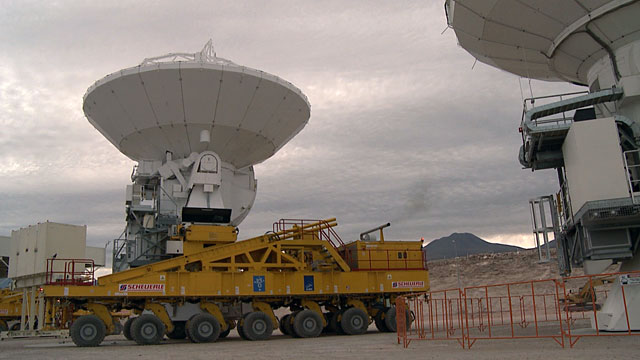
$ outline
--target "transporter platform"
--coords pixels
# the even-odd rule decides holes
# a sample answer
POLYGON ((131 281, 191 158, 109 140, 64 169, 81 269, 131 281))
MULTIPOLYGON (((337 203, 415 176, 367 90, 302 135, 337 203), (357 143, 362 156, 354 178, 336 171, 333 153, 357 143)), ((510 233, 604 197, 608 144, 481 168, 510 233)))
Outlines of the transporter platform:
MULTIPOLYGON (((326 331, 355 335, 364 333, 372 321, 380 331, 395 331, 396 325, 394 301, 396 296, 429 290, 429 278, 421 241, 399 241, 385 242, 381 226, 379 240, 369 237, 345 245, 332 227, 337 225, 335 219, 317 221, 299 220, 281 220, 265 235, 236 242, 236 229, 232 226, 191 224, 181 227, 174 241, 182 241, 184 252, 181 256, 113 274, 95 280, 82 271, 69 271, 49 277, 50 281, 42 287, 40 297, 45 305, 43 330, 69 329, 69 334, 77 346, 98 346, 106 335, 115 331, 116 323, 112 314, 127 308, 140 316, 130 318, 124 325, 124 335, 140 344, 158 344, 165 334, 171 338, 188 338, 194 342, 210 342, 227 335, 236 326, 241 337, 250 340, 266 340, 276 328, 295 337, 315 337, 326 331), (278 320, 273 310, 287 308, 292 312, 278 320), (80 309, 90 312, 78 317, 72 315, 80 309)), ((62 260, 65 269, 83 268, 73 265, 74 260, 62 260)))

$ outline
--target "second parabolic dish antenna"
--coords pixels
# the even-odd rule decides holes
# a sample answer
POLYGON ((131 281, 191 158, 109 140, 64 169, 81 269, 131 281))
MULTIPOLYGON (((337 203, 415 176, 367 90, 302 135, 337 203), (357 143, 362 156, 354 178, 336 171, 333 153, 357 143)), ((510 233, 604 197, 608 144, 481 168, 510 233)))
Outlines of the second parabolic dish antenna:
POLYGON ((213 151, 227 162, 239 168, 259 163, 270 157, 305 126, 310 116, 310 106, 306 97, 298 88, 278 77, 258 70, 238 65, 228 60, 216 57, 210 41, 200 53, 190 54, 174 53, 158 57, 145 59, 140 65, 108 75, 89 88, 84 98, 84 111, 90 122, 114 145, 124 154, 134 160, 163 160, 167 151, 171 152, 174 158, 187 158, 192 152, 213 151), (200 141, 203 134, 210 137, 209 141, 200 141))
POLYGON ((595 75, 588 73, 596 63, 624 46, 640 39, 640 3, 636 0, 531 0, 523 1, 501 0, 482 1, 470 0, 447 0, 445 5, 449 25, 454 29, 460 45, 477 59, 487 64, 521 76, 536 79, 566 81, 584 85, 590 84, 589 78, 595 75))

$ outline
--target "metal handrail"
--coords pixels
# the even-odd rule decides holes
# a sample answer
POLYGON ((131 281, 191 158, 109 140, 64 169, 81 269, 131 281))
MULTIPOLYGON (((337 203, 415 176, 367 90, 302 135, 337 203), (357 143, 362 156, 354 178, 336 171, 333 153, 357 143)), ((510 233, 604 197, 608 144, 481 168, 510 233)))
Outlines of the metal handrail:
POLYGON ((273 223, 273 233, 282 233, 286 234, 298 232, 317 232, 319 239, 328 241, 335 249, 337 249, 345 244, 340 237, 335 231, 333 227, 337 225, 336 218, 321 220, 299 219, 281 219, 273 223))
POLYGON ((46 274, 46 285, 80 285, 89 286, 95 284, 95 264, 93 259, 80 259, 66 258, 62 259, 54 258, 47 259, 46 274), (56 270, 54 264, 64 262, 64 270, 56 270), (55 278, 55 274, 61 274, 63 278, 55 278), (87 265, 91 265, 88 268, 87 265))

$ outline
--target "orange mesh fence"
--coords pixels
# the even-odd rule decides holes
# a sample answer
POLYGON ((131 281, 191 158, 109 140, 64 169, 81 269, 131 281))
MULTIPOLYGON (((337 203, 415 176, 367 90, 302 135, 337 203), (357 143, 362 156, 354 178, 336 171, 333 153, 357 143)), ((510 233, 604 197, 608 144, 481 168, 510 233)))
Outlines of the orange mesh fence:
POLYGON ((469 349, 477 340, 498 339, 539 338, 549 338, 555 340, 559 345, 564 346, 562 335, 562 325, 557 300, 555 280, 541 280, 537 281, 470 287, 465 288, 463 292, 467 307, 466 314, 466 339, 469 349))
POLYGON ((457 340, 464 348, 464 304, 461 290, 453 289, 419 294, 398 298, 396 302, 396 319, 398 328, 398 342, 402 341, 406 348, 412 340, 457 340))
POLYGON ((580 338, 590 336, 617 336, 640 335, 636 330, 640 329, 640 271, 631 272, 567 277, 562 279, 549 279, 470 287, 408 295, 396 298, 398 342, 406 347, 414 340, 455 340, 464 348, 470 348, 479 340, 547 338, 564 347, 566 338, 572 348, 580 338))

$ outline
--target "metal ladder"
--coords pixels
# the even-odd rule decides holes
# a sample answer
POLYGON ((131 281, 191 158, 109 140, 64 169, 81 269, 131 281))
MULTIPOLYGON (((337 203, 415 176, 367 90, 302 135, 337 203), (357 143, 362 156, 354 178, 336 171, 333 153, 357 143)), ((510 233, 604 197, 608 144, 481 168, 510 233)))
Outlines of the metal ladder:
POLYGON ((640 158, 640 150, 634 150, 624 151, 623 156, 624 165, 627 176, 628 183, 630 196, 631 196, 633 203, 637 202, 636 198, 640 196, 640 162, 636 161, 640 158), (632 159, 631 163, 630 163, 629 159, 632 159))
POLYGON ((551 255, 549 243, 550 233, 553 234, 555 240, 556 222, 556 214, 555 201, 553 195, 549 195, 529 200, 529 204, 531 216, 534 238, 535 239, 539 257, 539 262, 544 263, 551 261, 551 255))

